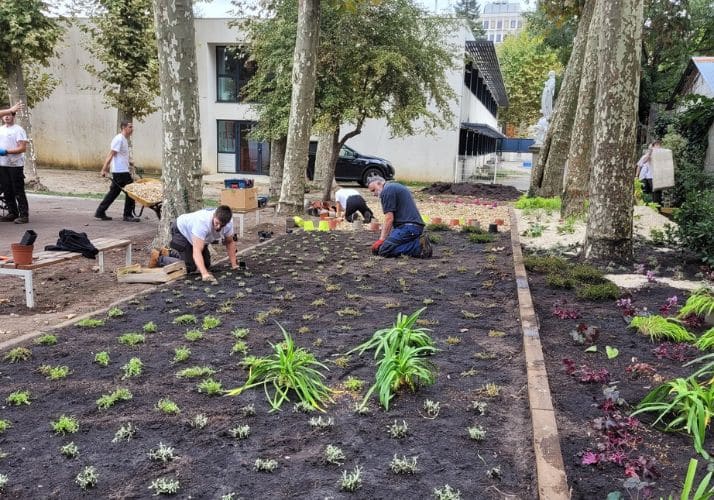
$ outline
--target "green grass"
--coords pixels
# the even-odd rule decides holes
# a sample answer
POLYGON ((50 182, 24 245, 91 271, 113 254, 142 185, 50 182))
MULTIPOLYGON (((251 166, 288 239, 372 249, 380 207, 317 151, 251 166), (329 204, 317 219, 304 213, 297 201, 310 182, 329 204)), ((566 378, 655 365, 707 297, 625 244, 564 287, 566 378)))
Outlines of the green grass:
POLYGON ((714 314, 714 292, 709 288, 705 287, 697 290, 688 298, 685 304, 680 310, 678 314, 678 318, 683 318, 691 314, 702 316, 710 315, 714 314))
POLYGON ((658 315, 650 316, 634 316, 630 322, 629 327, 636 329, 640 333, 648 336, 653 340, 661 340, 665 339, 677 342, 687 342, 691 343, 696 341, 696 337, 685 329, 676 319, 663 317, 658 315))
POLYGON ((12 406, 17 406, 30 405, 31 394, 30 391, 24 390, 19 390, 11 393, 6 399, 7 403, 12 406))
POLYGON ((697 340, 695 346, 701 350, 709 350, 714 348, 714 326, 701 335, 697 340))
POLYGON ((515 208, 525 210, 531 210, 542 209, 548 211, 546 212, 560 211, 561 207, 561 201, 559 197, 550 198, 536 197, 529 198, 527 195, 523 195, 515 202, 515 208))
POLYGON ((579 298, 594 301, 614 300, 620 297, 621 292, 618 286, 611 282, 605 282, 607 283, 595 284, 588 284, 578 287, 576 291, 576 296, 579 298))

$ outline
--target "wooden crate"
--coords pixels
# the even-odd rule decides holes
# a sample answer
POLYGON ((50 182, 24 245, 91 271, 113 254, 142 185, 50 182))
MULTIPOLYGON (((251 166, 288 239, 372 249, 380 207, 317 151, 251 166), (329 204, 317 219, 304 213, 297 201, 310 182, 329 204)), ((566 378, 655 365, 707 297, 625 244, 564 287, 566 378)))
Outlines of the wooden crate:
POLYGON ((187 274, 185 264, 182 260, 163 267, 151 268, 147 268, 143 267, 139 264, 135 264, 117 269, 117 281, 125 283, 164 283, 172 281, 186 275, 187 274))

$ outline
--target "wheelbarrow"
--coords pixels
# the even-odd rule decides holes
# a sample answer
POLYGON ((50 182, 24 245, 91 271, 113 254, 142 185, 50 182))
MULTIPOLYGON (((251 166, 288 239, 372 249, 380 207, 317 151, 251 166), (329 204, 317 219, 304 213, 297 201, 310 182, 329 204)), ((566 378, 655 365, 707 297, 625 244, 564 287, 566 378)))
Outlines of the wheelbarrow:
MULTIPOLYGON (((153 190, 156 191, 157 185, 161 187, 161 194, 163 191, 160 180, 149 178, 139 178, 132 183, 120 188, 124 193, 139 204, 141 208, 138 214, 135 212, 135 217, 141 217, 145 208, 149 208, 155 212, 158 219, 161 219, 161 210, 163 199, 163 193, 159 196, 149 198, 149 196, 141 193, 153 190), (152 188, 148 190, 146 188, 149 184, 152 188)), ((118 186, 114 178, 110 179, 118 186)))

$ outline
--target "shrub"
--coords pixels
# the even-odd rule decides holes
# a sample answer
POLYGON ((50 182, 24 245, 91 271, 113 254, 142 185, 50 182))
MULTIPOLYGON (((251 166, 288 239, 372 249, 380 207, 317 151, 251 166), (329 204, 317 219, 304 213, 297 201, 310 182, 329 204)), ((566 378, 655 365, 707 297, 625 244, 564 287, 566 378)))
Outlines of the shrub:
POLYGON ((574 279, 579 282, 584 283, 598 284, 606 281, 601 271, 591 265, 583 264, 576 264, 571 267, 568 274, 574 279))
POLYGON ((568 267, 568 262, 564 259, 560 257, 550 256, 545 256, 529 255, 524 258, 524 264, 527 270, 542 273, 550 273, 557 272, 568 267))
POLYGON ((549 287, 556 288, 573 289, 576 285, 576 281, 572 278, 565 275, 560 272, 554 272, 546 275, 546 283, 549 287))
POLYGON ((714 190, 712 189, 689 196, 676 213, 674 218, 679 225, 678 236, 683 246, 697 253, 704 262, 710 265, 714 264, 714 190))
POLYGON ((614 300, 620 297, 621 293, 619 287, 610 281, 605 283, 597 284, 588 284, 577 288, 576 295, 578 298, 595 301, 614 300))

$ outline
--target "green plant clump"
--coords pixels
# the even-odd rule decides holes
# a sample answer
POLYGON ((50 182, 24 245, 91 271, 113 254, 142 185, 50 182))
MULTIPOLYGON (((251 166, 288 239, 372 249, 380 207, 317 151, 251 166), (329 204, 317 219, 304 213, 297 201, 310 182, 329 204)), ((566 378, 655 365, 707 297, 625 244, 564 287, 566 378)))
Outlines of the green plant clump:
POLYGON ((52 346, 56 344, 57 342, 57 337, 54 335, 49 334, 41 336, 37 340, 36 338, 35 344, 39 345, 52 346))
POLYGON ((134 346, 139 344, 143 344, 145 341, 145 335, 137 333, 130 332, 120 335, 122 336, 117 337, 118 342, 125 345, 134 346))
POLYGON ((442 223, 433 223, 426 225, 426 230, 431 232, 448 231, 450 228, 448 224, 442 223))
POLYGON ((124 372, 123 379, 140 376, 143 370, 143 364, 139 357, 132 357, 126 364, 122 366, 124 372))
POLYGON ((96 328, 104 325, 105 324, 104 320, 100 319, 85 318, 77 322, 77 326, 85 328, 96 328))
POLYGON ((193 366, 179 371, 176 375, 177 378, 195 378, 212 375, 217 372, 212 368, 207 366, 193 366))
POLYGON ((8 429, 12 427, 12 423, 8 420, 4 419, 0 419, 0 434, 2 434, 8 429))
POLYGON ((152 321, 150 321, 145 324, 144 324, 142 329, 144 333, 154 333, 157 331, 157 327, 155 323, 152 321))
POLYGON ((195 315, 191 314, 186 314, 176 317, 173 321, 173 323, 179 325, 189 325, 195 324, 199 323, 195 315))
POLYGON ((13 391, 6 399, 6 402, 10 405, 15 406, 30 405, 30 391, 25 390, 13 391))
POLYGON ((110 357, 108 352, 104 351, 100 352, 95 355, 94 361, 101 366, 104 367, 108 366, 110 363, 110 357))
POLYGON ((518 209, 527 210, 525 211, 531 210, 542 209, 548 212, 560 211, 561 207, 561 201, 559 197, 548 198, 540 197, 529 197, 524 194, 516 202, 514 206, 518 209))
POLYGON ((38 368, 38 371, 44 375, 49 380, 59 380, 65 378, 71 373, 69 367, 64 365, 58 366, 43 365, 38 368))
POLYGON ((156 405, 156 409, 166 414, 176 414, 180 413, 180 409, 178 405, 174 402, 167 398, 161 398, 156 405))
POLYGON ((202 339, 203 337, 203 333, 201 330, 197 329, 191 329, 186 332, 184 336, 186 340, 190 341, 191 342, 195 342, 202 339))
POLYGON ((238 388, 228 391, 228 395, 238 395, 247 389, 263 385, 272 412, 278 410, 285 401, 289 401, 288 394, 292 389, 301 401, 321 410, 324 403, 332 401, 331 396, 331 390, 323 383, 324 375, 317 369, 322 368, 327 370, 326 366, 316 360, 315 356, 304 348, 296 347, 294 339, 279 325, 285 340, 277 344, 271 344, 274 351, 273 356, 258 358, 259 357, 246 358, 241 364, 248 366, 250 370, 248 379, 244 385, 238 388))
POLYGON ((120 401, 127 401, 132 399, 133 397, 132 393, 126 388, 119 388, 109 394, 102 395, 96 402, 98 409, 102 410, 107 409, 111 407, 115 404, 120 401))
POLYGON ((174 348, 174 356, 171 362, 175 363, 184 362, 188 360, 191 354, 190 348, 183 346, 174 348))
POLYGON ((21 361, 25 361, 31 357, 31 352, 29 349, 21 347, 14 348, 7 352, 2 359, 11 363, 16 363, 21 361))
POLYGON ((468 241, 472 243, 489 243, 493 241, 493 235, 488 233, 471 233, 468 237, 468 241))
POLYGON ((692 314, 699 316, 705 316, 714 314, 714 290, 704 287, 693 292, 679 311, 678 318, 684 318, 692 314))
POLYGON ((588 284, 577 288, 576 295, 579 298, 593 301, 614 300, 620 297, 621 292, 618 286, 613 283, 608 281, 609 282, 598 284, 588 284))
POLYGON ((711 350, 714 346, 714 326, 702 334, 697 340, 695 346, 701 350, 711 350))
POLYGON ((441 488, 436 488, 433 490, 434 498, 437 500, 461 500, 461 495, 459 490, 453 489, 450 485, 446 484, 441 488))
POLYGON ((637 329, 639 333, 649 336, 653 340, 658 340, 667 339, 676 342, 695 342, 696 338, 693 334, 689 332, 676 320, 672 318, 667 318, 657 315, 649 316, 636 316, 631 319, 629 327, 637 329))
POLYGON ((346 471, 348 470, 343 471, 343 474, 340 486, 343 491, 354 492, 362 486, 361 472, 362 470, 360 466, 356 466, 351 472, 346 471))
POLYGON ((532 271, 540 273, 551 273, 560 271, 560 270, 568 267, 568 263, 564 258, 553 256, 545 256, 529 255, 524 258, 524 265, 528 271, 532 271))
POLYGON ((76 458, 79 454, 79 450, 77 446, 73 441, 67 444, 60 447, 60 453, 65 456, 69 458, 76 458))
POLYGON ((162 477, 152 481, 149 486, 148 489, 153 491, 155 495, 172 495, 177 493, 180 489, 180 484, 179 480, 170 478, 166 478, 162 477))
POLYGON ((208 315, 203 318, 202 325, 203 330, 206 331, 218 327, 221 323, 221 319, 214 316, 208 315))
POLYGON ((85 490, 96 486, 98 480, 98 476, 96 470, 93 466, 87 466, 75 477, 75 481, 81 488, 85 490))
POLYGON ((79 429, 79 424, 76 418, 70 416, 62 415, 56 421, 52 421, 50 425, 55 433, 63 435, 76 433, 79 429))
POLYGON ((224 391, 221 382, 215 380, 211 378, 207 378, 200 382, 197 386, 198 392, 207 394, 208 396, 221 395, 224 391))

